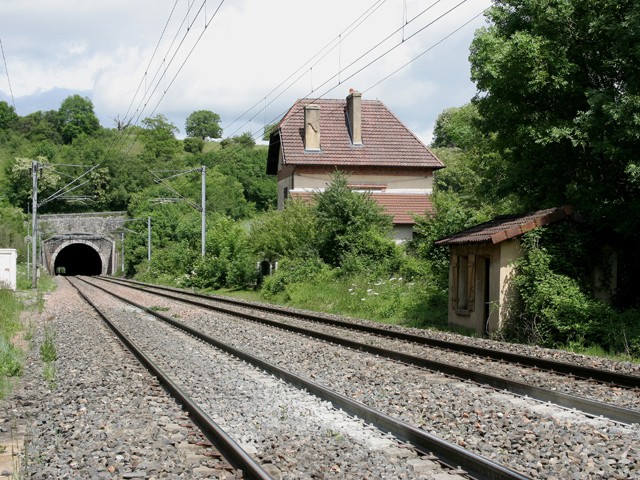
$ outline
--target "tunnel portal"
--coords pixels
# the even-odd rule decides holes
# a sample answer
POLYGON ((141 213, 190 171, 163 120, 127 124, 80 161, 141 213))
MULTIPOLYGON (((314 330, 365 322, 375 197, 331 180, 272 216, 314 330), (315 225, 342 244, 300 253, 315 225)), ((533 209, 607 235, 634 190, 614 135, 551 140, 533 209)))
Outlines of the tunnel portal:
POLYGON ((90 276, 102 274, 102 261, 98 252, 90 246, 83 243, 73 243, 61 249, 55 258, 54 269, 55 274, 68 275, 88 275, 90 276))

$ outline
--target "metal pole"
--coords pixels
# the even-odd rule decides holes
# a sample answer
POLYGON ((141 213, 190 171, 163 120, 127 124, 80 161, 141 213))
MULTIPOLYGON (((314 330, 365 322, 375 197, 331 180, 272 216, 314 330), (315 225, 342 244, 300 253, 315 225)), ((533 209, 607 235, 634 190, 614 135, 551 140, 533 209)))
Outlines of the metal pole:
MULTIPOLYGON (((30 251, 30 249, 29 245, 26 250, 27 258, 27 277, 29 278, 31 275, 30 251)), ((29 223, 27 223, 28 232, 27 238, 30 242, 30 229, 31 227, 29 223)), ((27 210, 29 214, 29 205, 27 205, 27 210)))
POLYGON ((151 218, 152 217, 148 216, 147 227, 148 225, 148 271, 150 267, 151 257, 151 218))
POLYGON ((206 239, 206 166, 202 166, 201 206, 201 256, 204 257, 205 255, 206 239))
POLYGON ((37 244, 37 200, 38 178, 37 179, 39 165, 36 160, 32 160, 32 238, 31 246, 32 260, 32 282, 31 287, 35 289, 37 286, 37 261, 36 257, 37 251, 36 252, 37 244))
POLYGON ((124 276, 125 268, 125 256, 124 237, 124 232, 121 232, 121 271, 123 276, 124 276))

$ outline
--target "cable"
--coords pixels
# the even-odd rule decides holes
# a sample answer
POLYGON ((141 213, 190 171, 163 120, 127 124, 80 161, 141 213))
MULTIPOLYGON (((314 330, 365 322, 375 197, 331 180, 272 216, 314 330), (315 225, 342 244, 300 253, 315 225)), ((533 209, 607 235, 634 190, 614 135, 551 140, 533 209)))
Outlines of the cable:
MULTIPOLYGON (((407 21, 402 26, 395 30, 378 43, 349 64, 345 69, 350 67, 377 48, 392 37, 399 32, 404 30, 405 26, 412 22, 416 20, 436 5, 443 0, 435 0, 432 4, 428 6, 416 15, 411 19, 407 21)), ((311 69, 306 71, 301 75, 293 82, 282 92, 267 104, 265 107, 271 104, 285 92, 309 71, 312 71, 312 68, 329 53, 334 49, 332 48, 322 57, 311 66, 311 69)), ((333 79, 337 76, 340 77, 341 73, 344 69, 340 69, 337 74, 331 77, 326 81, 314 89, 312 85, 311 93, 324 85, 333 79)), ((236 133, 243 127, 257 116, 256 114, 234 131, 232 135, 236 133)), ((400 43, 400 44, 414 36, 415 34, 405 38, 400 43)), ((424 28, 415 33, 418 33, 426 28, 425 26, 424 28)), ((342 83, 345 79, 338 83, 338 85, 342 83)), ((452 9, 452 10, 458 7, 458 5, 452 9)), ((348 33, 352 33, 355 29, 354 30, 348 33)), ((468 0, 464 0, 463 3, 468 0)), ((353 76, 347 78, 351 78, 353 76)))
MULTIPOLYGON (((206 22, 202 31, 196 40, 195 44, 192 47, 168 85, 165 89, 153 110, 149 115, 152 116, 155 112, 159 105, 166 95, 167 92, 174 82, 193 52, 203 36, 207 28, 217 15, 225 0, 221 0, 208 22, 206 22)), ((205 0, 198 11, 194 19, 193 23, 206 3, 206 0, 205 0)), ((133 147, 135 140, 135 138, 126 153, 127 155, 133 147)), ((157 88, 158 84, 157 84, 149 98, 151 97, 157 88)), ((175 57, 175 53, 171 60, 172 62, 175 57)), ((165 69, 163 76, 165 75, 167 70, 165 69)), ((141 111, 138 119, 142 113, 141 111)))
MULTIPOLYGON (((338 81, 337 83, 326 90, 321 94, 313 97, 316 99, 320 99, 329 92, 375 63, 404 43, 416 35, 443 18, 457 8, 469 0, 463 0, 420 29, 404 39, 347 77, 338 81)), ((486 9, 468 21, 431 46, 426 50, 428 51, 444 41, 476 18, 484 13, 486 9)), ((387 37, 384 41, 379 43, 374 47, 347 66, 346 68, 350 67, 390 37, 387 37)), ((316 90, 336 78, 340 74, 335 74, 307 95, 311 94, 316 90)), ((289 110, 287 109, 275 118, 272 122, 283 116, 289 110)), ((409 62, 402 67, 391 74, 392 75, 411 62, 409 62)), ((252 134, 252 138, 256 138, 256 134, 252 134)), ((413 18, 415 19, 425 11, 413 18)), ((426 51, 421 54, 418 57, 426 53, 426 51)), ((398 33, 399 29, 393 33, 398 33)))
MULTIPOLYGON (((229 128, 243 117, 250 112, 264 100, 275 92, 295 75, 303 69, 326 50, 328 51, 321 56, 318 60, 311 65, 311 68, 316 65, 337 47, 328 48, 337 41, 340 42, 351 34, 388 0, 379 0, 375 4, 370 7, 337 36, 331 40, 308 60, 268 93, 259 101, 240 115, 234 121, 229 124, 227 128, 229 128)), ((264 105, 264 109, 276 100, 302 77, 298 77, 291 84, 272 100, 264 105)), ((231 135, 232 136, 240 130, 247 123, 245 122, 242 126, 235 130, 231 135)))
POLYGON ((6 74, 10 93, 14 110, 16 110, 15 101, 13 93, 11 84, 8 70, 6 60, 4 49, 1 38, 0 39, 0 48, 2 55, 3 60, 6 74))
POLYGON ((485 13, 490 7, 488 7, 448 34, 442 38, 437 42, 392 72, 363 91, 362 93, 365 93, 378 85, 383 82, 421 57, 443 42, 456 33, 468 25, 476 19, 485 13))
MULTIPOLYGON (((411 60, 395 70, 365 90, 365 92, 376 86, 389 78, 434 48, 439 45, 483 14, 489 9, 485 9, 480 12, 446 35, 411 60)), ((409 37, 404 38, 399 44, 388 50, 383 54, 379 56, 371 62, 354 73, 350 76, 340 81, 315 99, 318 99, 347 80, 379 60, 389 53, 398 46, 418 33, 450 13, 466 1, 464 0, 449 10, 409 37)), ((261 136, 261 132, 249 132, 251 138, 256 139, 261 136)), ((236 151, 239 151, 241 147, 239 146, 228 150, 228 154, 232 154, 236 151)), ((272 120, 271 123, 282 117, 288 110, 288 109, 272 120)), ((335 75, 331 78, 335 78, 338 75, 335 75)))
POLYGON ((174 6, 171 11, 160 36, 157 42, 153 52, 150 58, 144 73, 136 90, 128 108, 124 116, 124 121, 127 118, 140 89, 145 80, 147 74, 153 60, 154 59, 164 35, 172 17, 176 7, 179 0, 175 0, 174 6))

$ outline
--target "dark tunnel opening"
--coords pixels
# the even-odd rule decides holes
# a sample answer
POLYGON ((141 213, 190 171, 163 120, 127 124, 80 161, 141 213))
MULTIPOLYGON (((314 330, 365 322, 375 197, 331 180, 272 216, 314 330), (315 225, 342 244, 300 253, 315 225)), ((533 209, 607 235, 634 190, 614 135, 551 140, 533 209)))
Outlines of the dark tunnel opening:
POLYGON ((78 243, 69 245, 61 250, 57 255, 54 266, 54 273, 62 275, 85 275, 90 276, 102 274, 102 261, 97 251, 86 244, 78 243))

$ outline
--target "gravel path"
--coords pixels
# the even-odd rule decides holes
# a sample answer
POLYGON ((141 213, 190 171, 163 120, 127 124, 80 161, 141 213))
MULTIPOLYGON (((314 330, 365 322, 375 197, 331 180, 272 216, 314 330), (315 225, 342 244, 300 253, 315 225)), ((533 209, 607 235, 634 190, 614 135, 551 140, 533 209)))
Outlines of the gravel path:
MULTIPOLYGON (((591 420, 582 415, 453 380, 418 369, 268 327, 243 321, 182 304, 178 306, 150 294, 129 290, 126 296, 137 302, 168 309, 165 313, 200 329, 228 343, 359 400, 374 408, 399 417, 432 433, 511 467, 527 475, 539 478, 575 479, 592 478, 636 478, 640 476, 640 429, 638 425, 626 427, 602 420, 591 420)), ((111 285, 110 290, 124 292, 124 288, 111 285)))

